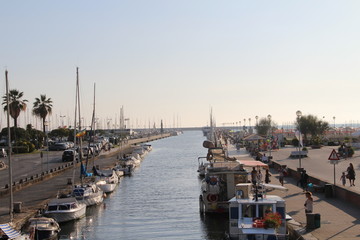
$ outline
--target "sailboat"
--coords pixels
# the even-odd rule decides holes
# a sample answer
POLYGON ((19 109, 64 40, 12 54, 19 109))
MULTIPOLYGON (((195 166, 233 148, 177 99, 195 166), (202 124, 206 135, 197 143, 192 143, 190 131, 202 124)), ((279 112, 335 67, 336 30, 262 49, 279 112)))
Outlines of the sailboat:
MULTIPOLYGON (((72 197, 75 197, 78 202, 83 203, 87 206, 97 205, 102 203, 104 198, 104 191, 95 183, 91 177, 92 175, 91 173, 87 173, 86 169, 88 164, 89 154, 87 154, 86 162, 84 166, 82 155, 84 154, 80 153, 81 168, 80 173, 81 183, 73 185, 72 197)), ((81 131, 80 103, 79 92, 79 87, 78 68, 77 70, 77 74, 76 95, 76 102, 78 110, 77 112, 75 109, 75 116, 78 111, 79 122, 79 131, 81 131)), ((94 85, 94 104, 92 121, 91 128, 92 128, 94 124, 95 104, 95 83, 94 85)), ((75 139, 78 135, 79 139, 79 148, 81 152, 82 147, 82 143, 81 134, 75 134, 75 139)), ((76 116, 75 121, 76 123, 76 116)))

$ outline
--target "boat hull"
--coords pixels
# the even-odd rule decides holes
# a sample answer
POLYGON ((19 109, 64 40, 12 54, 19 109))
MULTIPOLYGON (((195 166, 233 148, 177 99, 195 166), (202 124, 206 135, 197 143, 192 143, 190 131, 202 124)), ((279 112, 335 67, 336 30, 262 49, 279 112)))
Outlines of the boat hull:
POLYGON ((85 216, 86 212, 86 205, 82 205, 79 209, 75 209, 70 211, 64 211, 58 210, 60 211, 45 212, 45 215, 48 217, 54 218, 58 223, 66 222, 74 220, 79 219, 85 216))

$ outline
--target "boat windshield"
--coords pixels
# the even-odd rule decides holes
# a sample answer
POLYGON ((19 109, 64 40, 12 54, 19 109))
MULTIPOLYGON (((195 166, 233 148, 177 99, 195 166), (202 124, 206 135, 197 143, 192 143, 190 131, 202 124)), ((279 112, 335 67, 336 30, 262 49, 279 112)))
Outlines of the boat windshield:
POLYGON ((267 213, 272 212, 273 212, 273 205, 271 204, 245 204, 242 206, 242 210, 241 217, 246 218, 255 218, 255 217, 259 218, 263 218, 267 213))

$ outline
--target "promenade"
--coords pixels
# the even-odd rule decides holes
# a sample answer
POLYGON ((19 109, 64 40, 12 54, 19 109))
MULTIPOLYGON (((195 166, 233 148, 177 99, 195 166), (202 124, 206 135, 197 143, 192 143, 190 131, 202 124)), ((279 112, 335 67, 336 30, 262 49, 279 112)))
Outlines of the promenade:
MULTIPOLYGON (((314 229, 306 229, 306 217, 304 207, 304 203, 306 199, 302 188, 297 186, 297 180, 290 177, 285 177, 284 186, 290 190, 286 192, 276 191, 270 192, 282 197, 286 200, 287 212, 295 221, 288 222, 290 226, 306 240, 319 239, 360 239, 360 211, 359 207, 344 201, 336 198, 326 198, 324 192, 313 192, 314 204, 314 213, 320 214, 320 228, 314 229)), ((302 159, 302 166, 306 169, 309 176, 315 176, 329 183, 334 183, 333 172, 333 165, 327 160, 333 148, 331 147, 324 147, 321 149, 310 150, 307 158, 302 159)), ((289 158, 290 153, 296 149, 290 147, 271 152, 273 161, 281 165, 286 165, 290 168, 296 170, 299 163, 299 159, 295 159, 289 158)), ((336 185, 340 185, 340 172, 345 171, 350 161, 354 164, 357 176, 360 176, 359 168, 360 160, 359 154, 357 151, 353 158, 341 161, 335 166, 336 172, 336 185)), ((248 159, 251 157, 244 150, 236 151, 233 146, 229 146, 229 156, 235 156, 239 159, 248 159)), ((276 168, 271 168, 271 184, 280 184, 278 178, 278 172, 276 168)), ((348 183, 344 188, 355 192, 360 193, 359 184, 355 181, 356 187, 350 187, 348 183)))

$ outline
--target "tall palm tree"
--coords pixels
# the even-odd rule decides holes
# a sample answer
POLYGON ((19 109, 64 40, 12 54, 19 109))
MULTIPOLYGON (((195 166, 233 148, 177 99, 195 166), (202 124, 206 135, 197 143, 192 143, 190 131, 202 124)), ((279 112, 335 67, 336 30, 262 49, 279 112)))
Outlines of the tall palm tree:
POLYGON ((34 115, 39 117, 42 119, 43 129, 44 134, 45 132, 45 121, 48 114, 50 115, 52 112, 52 102, 51 98, 48 98, 47 100, 45 93, 43 96, 41 93, 40 98, 35 98, 35 102, 33 104, 33 111, 32 111, 34 115))
MULTIPOLYGON (((13 89, 9 91, 9 112, 10 116, 14 119, 14 127, 17 128, 17 119, 19 116, 21 111, 25 111, 27 106, 26 102, 28 102, 28 100, 23 99, 25 100, 20 99, 23 97, 23 92, 21 92, 16 89, 13 89)), ((3 100, 2 105, 4 105, 4 111, 8 111, 7 100, 7 95, 6 93, 3 97, 3 100)))

